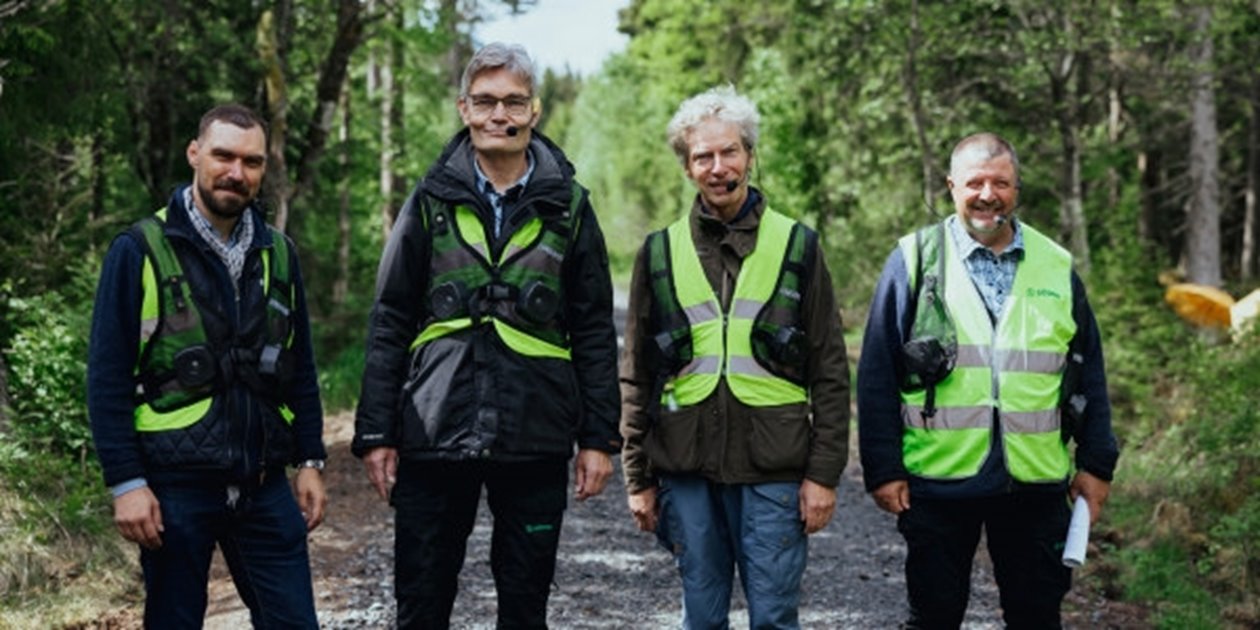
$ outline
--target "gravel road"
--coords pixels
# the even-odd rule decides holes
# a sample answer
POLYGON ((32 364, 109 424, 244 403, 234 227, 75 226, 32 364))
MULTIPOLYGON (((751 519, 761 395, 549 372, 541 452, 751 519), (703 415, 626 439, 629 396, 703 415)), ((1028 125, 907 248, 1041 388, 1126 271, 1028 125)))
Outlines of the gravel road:
MULTIPOLYGON (((648 535, 638 531, 629 517, 619 471, 604 494, 581 503, 573 501, 565 517, 556 577, 549 606, 549 624, 554 628, 677 628, 680 611, 680 585, 671 559, 648 535)), ((325 628, 383 628, 394 626, 392 575, 392 511, 369 490, 360 465, 347 451, 353 423, 347 414, 328 418, 329 469, 325 472, 331 503, 326 521, 311 537, 315 590, 321 625, 325 628)), ((894 628, 905 616, 902 542, 891 516, 879 511, 861 489, 860 469, 851 463, 841 484, 836 515, 828 527, 810 538, 810 555, 802 593, 801 620, 805 628, 894 628)), ((491 521, 484 502, 471 538, 451 625, 471 629, 493 628, 495 596, 488 558, 491 521)), ((207 628, 229 630, 248 627, 248 617, 221 563, 215 563, 207 628)), ((974 591, 965 628, 1001 628, 995 590, 986 562, 977 562, 974 591)), ((732 627, 747 627, 746 609, 738 588, 731 615, 732 627)))

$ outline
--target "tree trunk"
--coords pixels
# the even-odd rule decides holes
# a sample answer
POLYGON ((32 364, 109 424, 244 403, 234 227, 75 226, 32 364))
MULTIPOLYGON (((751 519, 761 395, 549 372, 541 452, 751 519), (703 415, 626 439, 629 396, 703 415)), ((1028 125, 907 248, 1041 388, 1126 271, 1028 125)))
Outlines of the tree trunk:
POLYGON ((285 154, 288 130, 287 119, 288 104, 285 60, 283 56, 280 33, 285 27, 277 21, 290 14, 287 9, 288 0, 276 0, 274 9, 263 12, 258 22, 256 45, 264 73, 264 88, 270 125, 267 172, 264 195, 269 201, 274 212, 270 222, 283 233, 287 226, 292 186, 285 154))
POLYGON ((1191 79, 1192 88, 1190 158, 1189 171, 1192 189, 1188 212, 1188 225, 1186 245, 1187 279, 1191 282, 1212 286, 1221 286, 1219 159, 1219 139, 1216 124, 1216 114, 1212 66, 1214 51, 1211 33, 1212 10, 1208 5, 1192 9, 1195 21, 1192 31, 1197 40, 1192 49, 1193 75, 1191 79))
MULTIPOLYGON (((351 238, 351 210, 350 177, 344 177, 340 182, 340 201, 338 209, 337 268, 337 274, 332 287, 332 310, 337 311, 344 305, 348 294, 351 238)), ((339 132, 339 147, 338 162, 342 173, 349 173, 351 148, 350 133, 352 119, 350 105, 350 92, 348 78, 343 85, 341 104, 342 117, 339 132)))
POLYGON ((1067 238, 1079 273, 1087 276, 1091 265, 1087 226, 1084 213, 1078 126, 1076 122, 1078 108, 1068 89, 1074 58, 1073 52, 1065 52, 1060 60, 1059 69, 1051 69, 1050 82, 1054 108, 1061 141, 1062 161, 1061 180, 1065 191, 1060 210, 1061 231, 1067 238))
POLYGON ((1253 73, 1246 168, 1245 199, 1245 211, 1240 266, 1240 275, 1242 280, 1250 280, 1255 276, 1256 264, 1257 198, 1260 175, 1260 73, 1253 73))
MULTIPOLYGON (((396 218, 398 210, 396 203, 397 175, 395 171, 395 161, 398 150, 398 129, 401 125, 401 89, 394 77, 395 70, 401 67, 401 45, 396 38, 392 38, 383 61, 377 64, 376 73, 380 95, 380 126, 379 189, 381 201, 382 224, 386 240, 396 218)), ((402 12, 398 11, 395 19, 401 22, 402 12)))
POLYGON ((350 57, 362 42, 365 23, 361 0, 339 0, 336 33, 332 44, 322 64, 316 88, 316 105, 310 123, 305 132, 303 144, 304 149, 295 168, 296 178, 288 197, 289 205, 310 189, 315 179, 317 165, 325 150, 335 119, 336 108, 343 84, 347 76, 350 57))
POLYGON ((912 0, 911 5, 909 39, 907 45, 907 54, 903 72, 903 82, 909 102, 917 140, 919 145, 922 169, 922 192, 925 205, 929 208, 935 208, 935 202, 940 194, 942 177, 938 177, 938 169, 936 157, 927 136, 927 118, 923 110, 922 97, 918 89, 917 54, 921 41, 918 0, 912 0))

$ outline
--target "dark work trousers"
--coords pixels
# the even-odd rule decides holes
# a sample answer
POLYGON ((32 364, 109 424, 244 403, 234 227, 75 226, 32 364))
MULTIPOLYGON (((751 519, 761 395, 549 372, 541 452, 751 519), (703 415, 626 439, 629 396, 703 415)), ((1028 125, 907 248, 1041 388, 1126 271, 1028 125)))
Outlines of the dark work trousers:
POLYGON ((167 629, 202 628, 207 604, 207 579, 216 543, 222 552, 239 595, 248 608, 254 629, 318 628, 313 598, 305 522, 283 471, 276 470, 260 484, 235 486, 235 500, 230 502, 227 484, 181 485, 150 484, 160 504, 163 525, 162 546, 156 550, 141 549, 141 560, 146 588, 145 627, 167 629))
POLYGON ((1061 556, 1070 518, 1066 495, 1058 492, 1023 492, 978 499, 952 500, 912 499, 910 508, 898 517, 898 528, 907 542, 906 577, 910 608, 909 629, 957 629, 963 620, 969 599, 972 562, 983 527, 1000 594, 1000 603, 1006 625, 1011 630, 1061 628, 1060 605, 1071 584, 1071 570, 1062 565, 1061 556))
POLYGON ((486 487, 488 504, 494 519, 490 560, 498 598, 497 628, 546 628, 546 607, 553 579, 562 518, 567 498, 567 460, 561 459, 515 463, 401 461, 391 501, 395 508, 395 593, 398 604, 398 627, 409 629, 448 629, 469 534, 473 529, 482 486, 486 487))

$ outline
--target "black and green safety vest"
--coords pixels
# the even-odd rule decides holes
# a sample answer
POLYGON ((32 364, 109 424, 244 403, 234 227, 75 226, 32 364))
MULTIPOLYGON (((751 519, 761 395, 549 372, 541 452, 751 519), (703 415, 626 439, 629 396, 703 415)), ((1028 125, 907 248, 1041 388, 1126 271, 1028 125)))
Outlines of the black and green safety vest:
MULTIPOLYGON (((995 324, 962 263, 953 237, 943 237, 945 302, 948 306, 957 339, 956 365, 935 387, 935 414, 923 413, 928 402, 926 389, 901 389, 904 465, 911 474, 929 479, 964 479, 976 475, 989 455, 995 415, 1000 426, 1004 461, 1011 476, 1021 482, 1052 482, 1067 478, 1071 462, 1061 435, 1061 390, 1070 341, 1077 330, 1072 311, 1071 255, 1057 243, 1025 224, 1021 224, 1026 256, 1018 266, 1011 291, 995 324)), ((912 234, 898 242, 910 277, 914 277, 919 249, 912 234)))
MULTIPOLYGON (((238 379, 268 398, 282 391, 287 374, 285 364, 294 335, 290 316, 294 300, 288 243, 283 235, 271 227, 273 246, 263 250, 262 260, 266 313, 261 338, 241 347, 223 339, 212 339, 176 252, 164 235, 166 207, 132 225, 131 231, 145 248, 139 350, 135 376, 137 381, 135 427, 143 433, 185 429, 202 419, 208 413, 216 390, 229 377, 238 379)), ((281 403, 281 416, 290 424, 294 415, 281 403)))
POLYGON ((750 406, 774 406, 807 401, 804 372, 808 352, 801 321, 801 304, 817 247, 817 233, 783 215, 767 208, 760 219, 755 249, 743 262, 728 309, 724 312, 705 274, 694 245, 688 216, 647 237, 648 269, 653 297, 653 334, 668 374, 662 394, 662 403, 671 407, 699 404, 713 393, 723 375, 736 398, 750 406))
POLYGON ((574 180, 569 207, 545 218, 535 214, 514 231, 501 251, 494 253, 487 237, 488 232, 475 209, 462 205, 450 207, 440 202, 425 204, 425 220, 432 239, 428 299, 428 316, 421 331, 410 347, 414 349, 435 339, 489 322, 500 339, 513 351, 524 356, 570 359, 570 341, 563 319, 564 294, 562 272, 569 245, 580 227, 583 188, 574 180))

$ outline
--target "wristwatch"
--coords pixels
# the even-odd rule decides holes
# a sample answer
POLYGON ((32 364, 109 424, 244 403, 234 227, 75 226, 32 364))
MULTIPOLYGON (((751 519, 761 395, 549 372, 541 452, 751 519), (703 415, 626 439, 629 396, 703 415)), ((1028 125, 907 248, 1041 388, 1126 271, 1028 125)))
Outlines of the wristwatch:
POLYGON ((322 459, 308 459, 299 463, 296 467, 297 469, 312 468, 322 473, 325 468, 326 462, 322 459))

